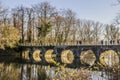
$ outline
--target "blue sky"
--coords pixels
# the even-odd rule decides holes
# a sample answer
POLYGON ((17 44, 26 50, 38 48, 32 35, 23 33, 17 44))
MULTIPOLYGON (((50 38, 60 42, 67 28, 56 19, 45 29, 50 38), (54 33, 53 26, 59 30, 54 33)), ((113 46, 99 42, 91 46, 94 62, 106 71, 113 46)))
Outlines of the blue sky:
POLYGON ((116 1, 118 0, 0 0, 2 3, 3 4, 8 7, 11 8, 13 8, 19 5, 30 6, 34 4, 40 3, 41 2, 46 1, 50 2, 50 4, 54 6, 58 9, 64 9, 62 8, 66 9, 68 8, 73 10, 73 11, 77 13, 77 17, 81 18, 79 19, 84 19, 98 21, 102 23, 107 23, 105 24, 109 23, 107 24, 111 23, 119 11, 120 9, 120 5, 116 6, 112 6, 117 3, 116 1))

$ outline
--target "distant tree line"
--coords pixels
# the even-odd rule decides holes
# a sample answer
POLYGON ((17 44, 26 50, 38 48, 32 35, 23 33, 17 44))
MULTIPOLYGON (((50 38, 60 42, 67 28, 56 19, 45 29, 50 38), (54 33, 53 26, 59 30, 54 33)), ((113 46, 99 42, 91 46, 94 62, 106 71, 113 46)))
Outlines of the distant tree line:
POLYGON ((9 26, 13 26, 19 30, 20 42, 21 43, 38 43, 38 41, 41 45, 45 43, 47 44, 48 43, 54 44, 55 43, 60 45, 62 43, 69 43, 69 42, 73 43, 77 41, 82 41, 82 43, 91 44, 97 44, 102 40, 108 40, 106 41, 113 40, 118 40, 120 39, 119 34, 120 36, 120 30, 119 26, 120 22, 120 16, 116 17, 114 23, 110 24, 102 24, 102 23, 90 20, 85 20, 78 18, 76 13, 70 9, 58 9, 50 4, 49 2, 42 2, 37 4, 30 6, 32 7, 17 6, 17 7, 10 10, 7 8, 5 8, 1 3, 0 6, 0 26, 3 26, 7 24, 9 26))

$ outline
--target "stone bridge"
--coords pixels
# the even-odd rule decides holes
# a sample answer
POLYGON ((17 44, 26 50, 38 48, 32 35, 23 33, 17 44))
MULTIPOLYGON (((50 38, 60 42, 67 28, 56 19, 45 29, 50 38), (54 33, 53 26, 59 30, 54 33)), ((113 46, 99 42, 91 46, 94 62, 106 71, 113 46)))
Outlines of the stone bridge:
POLYGON ((98 63, 100 63, 105 66, 113 66, 119 64, 120 56, 120 45, 73 45, 69 46, 67 45, 65 46, 21 46, 22 52, 21 54, 22 58, 29 62, 45 65, 49 65, 48 64, 52 65, 56 65, 60 63, 61 64, 66 64, 68 66, 73 67, 88 66, 92 66, 98 63))

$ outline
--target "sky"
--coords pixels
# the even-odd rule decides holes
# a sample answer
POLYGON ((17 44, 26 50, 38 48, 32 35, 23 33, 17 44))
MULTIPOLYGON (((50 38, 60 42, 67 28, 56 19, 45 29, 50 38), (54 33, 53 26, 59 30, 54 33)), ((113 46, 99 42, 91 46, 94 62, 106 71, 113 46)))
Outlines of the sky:
POLYGON ((11 8, 15 8, 16 6, 23 5, 27 7, 31 7, 29 6, 42 2, 46 1, 50 2, 51 5, 55 7, 59 10, 60 9, 70 9, 74 11, 75 12, 76 12, 78 18, 82 19, 91 20, 98 21, 102 23, 109 24, 113 22, 113 20, 117 15, 120 11, 120 5, 115 5, 117 4, 117 0, 0 0, 1 3, 2 1, 2 4, 10 8, 11 10, 11 8))

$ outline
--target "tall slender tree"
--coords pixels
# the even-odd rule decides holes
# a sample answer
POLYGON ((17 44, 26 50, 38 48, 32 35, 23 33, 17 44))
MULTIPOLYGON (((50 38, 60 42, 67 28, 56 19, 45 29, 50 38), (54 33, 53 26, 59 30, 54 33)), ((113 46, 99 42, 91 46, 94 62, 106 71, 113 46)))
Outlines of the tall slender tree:
POLYGON ((38 36, 41 42, 42 43, 45 39, 46 35, 51 31, 52 24, 51 24, 53 20, 52 20, 55 14, 55 8, 54 7, 50 5, 51 4, 47 2, 43 2, 38 4, 37 4, 33 6, 33 8, 37 16, 37 20, 38 22, 37 26, 38 32, 38 36))
POLYGON ((21 41, 20 39, 21 43, 24 43, 24 31, 25 27, 24 29, 25 21, 24 22, 25 17, 25 8, 22 6, 18 6, 18 7, 13 9, 12 11, 13 13, 12 12, 13 18, 13 23, 14 27, 18 28, 20 33, 21 41))

